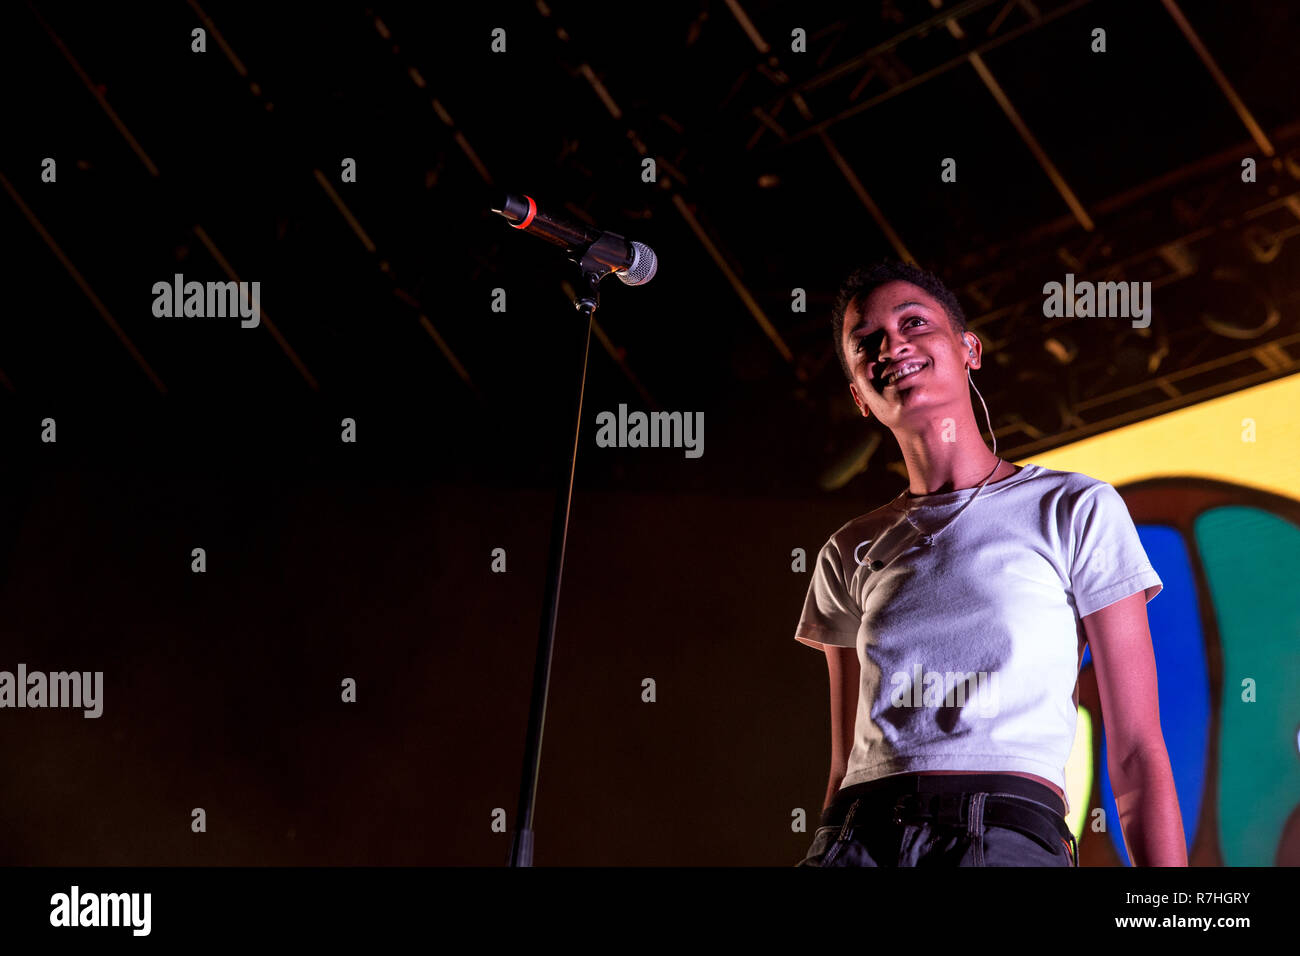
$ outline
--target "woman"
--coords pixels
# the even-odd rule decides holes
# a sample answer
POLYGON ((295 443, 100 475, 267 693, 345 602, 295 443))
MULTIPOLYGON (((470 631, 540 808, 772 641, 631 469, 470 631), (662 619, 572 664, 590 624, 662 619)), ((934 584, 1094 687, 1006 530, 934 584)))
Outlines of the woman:
POLYGON ((834 342, 855 403, 865 418, 875 417, 895 435, 907 469, 909 487, 892 502, 843 525, 820 550, 795 640, 825 650, 831 679, 832 767, 821 824, 801 866, 1078 866, 1077 847, 1067 825, 1064 767, 1072 746, 1077 715, 1077 676, 1085 642, 1092 647, 1120 827, 1134 865, 1186 865, 1186 849, 1174 782, 1159 723, 1156 675, 1145 606, 1162 588, 1121 498, 1112 486, 1089 476, 1003 461, 984 445, 969 396, 970 370, 982 366, 982 341, 968 330, 957 298, 932 274, 901 263, 883 263, 853 273, 840 290, 833 312, 834 342))

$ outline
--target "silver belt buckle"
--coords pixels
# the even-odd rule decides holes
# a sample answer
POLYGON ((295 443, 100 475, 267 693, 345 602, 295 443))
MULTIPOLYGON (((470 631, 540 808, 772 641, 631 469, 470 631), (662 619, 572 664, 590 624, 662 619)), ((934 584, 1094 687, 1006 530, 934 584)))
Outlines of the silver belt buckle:
POLYGON ((903 816, 905 811, 914 809, 918 795, 914 793, 906 793, 899 796, 895 803, 893 811, 893 822, 897 825, 901 825, 905 823, 903 816))

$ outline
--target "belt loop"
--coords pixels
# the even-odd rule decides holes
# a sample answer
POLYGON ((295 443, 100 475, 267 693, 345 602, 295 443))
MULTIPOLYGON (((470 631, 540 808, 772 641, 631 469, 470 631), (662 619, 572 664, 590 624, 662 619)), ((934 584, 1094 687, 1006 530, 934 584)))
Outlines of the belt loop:
POLYGON ((982 829, 983 809, 985 800, 988 794, 983 792, 972 793, 969 807, 968 834, 974 839, 980 836, 982 829))
POLYGON ((837 837, 837 842, 847 839, 848 835, 851 831, 853 818, 862 798, 860 797, 854 799, 848 810, 840 831, 837 837))

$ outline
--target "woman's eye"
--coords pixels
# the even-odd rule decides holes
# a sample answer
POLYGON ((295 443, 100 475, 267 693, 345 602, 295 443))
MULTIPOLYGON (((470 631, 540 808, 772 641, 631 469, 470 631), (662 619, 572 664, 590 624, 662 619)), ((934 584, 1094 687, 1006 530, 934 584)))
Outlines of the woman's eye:
MULTIPOLYGON (((854 349, 855 354, 863 351, 867 336, 864 335, 857 337, 854 349)), ((925 325, 925 320, 919 316, 912 316, 904 322, 906 328, 910 322, 915 321, 925 325)))

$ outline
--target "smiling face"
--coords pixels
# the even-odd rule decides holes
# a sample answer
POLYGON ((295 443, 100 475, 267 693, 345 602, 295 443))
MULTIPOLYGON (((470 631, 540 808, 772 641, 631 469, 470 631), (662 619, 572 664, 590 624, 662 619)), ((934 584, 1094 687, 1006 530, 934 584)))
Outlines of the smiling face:
POLYGON ((874 415, 887 427, 904 426, 918 414, 930 419, 935 410, 970 401, 966 367, 979 368, 981 345, 977 336, 967 331, 963 340, 939 302, 916 285, 899 280, 881 286, 846 310, 841 342, 852 379, 850 389, 855 402, 865 415, 874 415))

